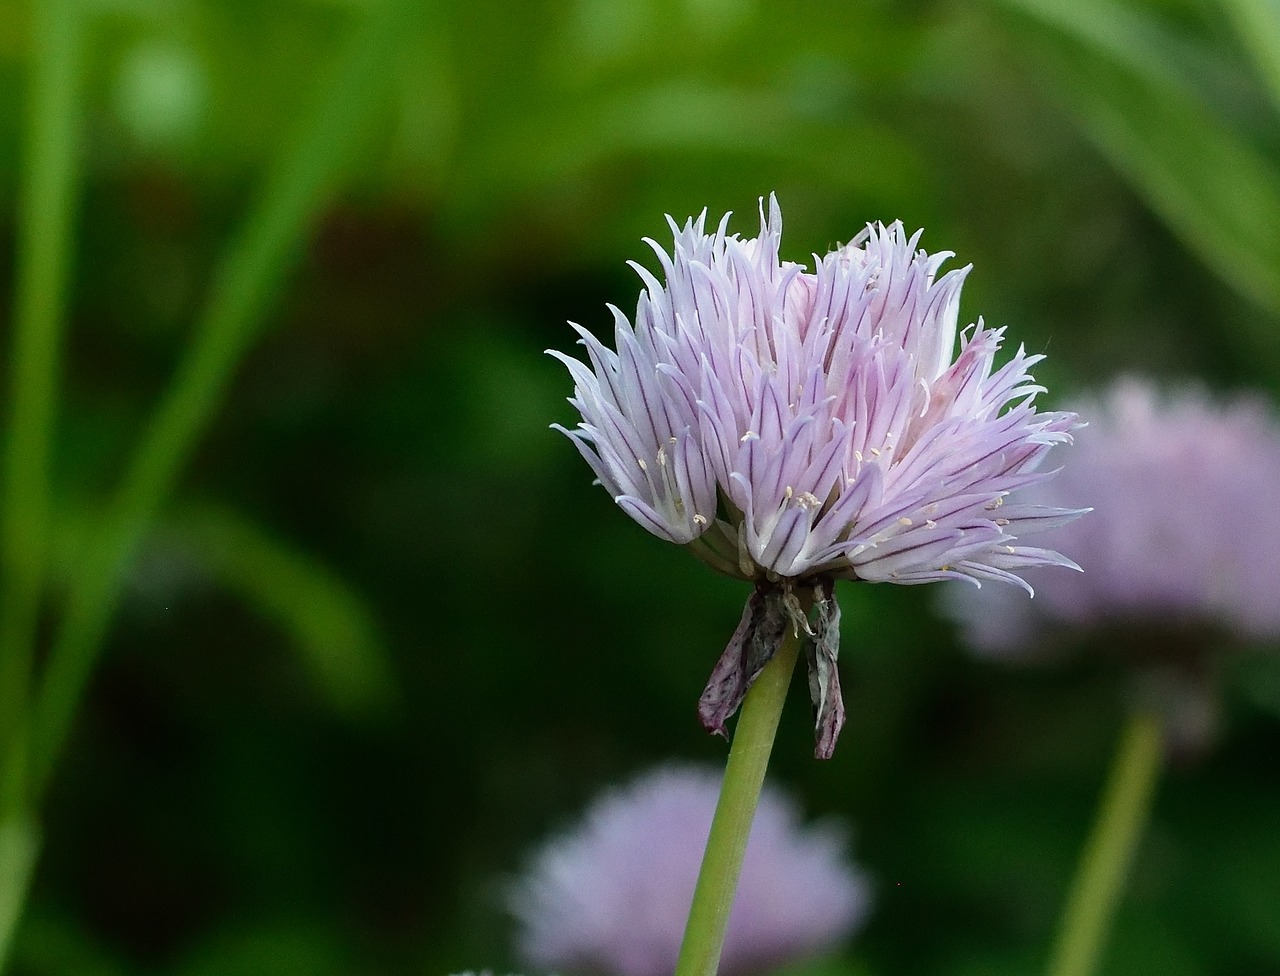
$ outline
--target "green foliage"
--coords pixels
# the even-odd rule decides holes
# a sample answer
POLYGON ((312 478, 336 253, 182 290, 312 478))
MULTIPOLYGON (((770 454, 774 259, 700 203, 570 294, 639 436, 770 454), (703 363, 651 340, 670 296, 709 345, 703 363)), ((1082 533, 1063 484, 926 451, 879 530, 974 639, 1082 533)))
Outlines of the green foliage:
MULTIPOLYGON (((1280 310, 1280 167, 1206 104, 1194 81, 1180 76, 1173 66, 1185 60, 1192 42, 1177 43, 1154 19, 1111 4, 1088 3, 1065 5, 1032 1, 1013 5, 1049 27, 1050 31, 1027 30, 1022 36, 1030 55, 1093 140, 1161 216, 1224 279, 1273 311, 1280 310)), ((1255 30, 1252 24, 1245 29, 1260 50, 1260 59, 1270 57, 1267 38, 1280 45, 1280 31, 1255 30)), ((1259 330, 1253 339, 1274 344, 1273 330, 1259 330)), ((1211 52, 1199 50, 1197 60, 1209 60, 1211 52)))
POLYGON ((369 607, 351 591, 347 584, 308 555, 296 550, 222 506, 186 506, 164 523, 163 533, 216 582, 271 619, 288 634, 319 691, 339 714, 366 720, 396 706, 396 694, 390 668, 369 607))

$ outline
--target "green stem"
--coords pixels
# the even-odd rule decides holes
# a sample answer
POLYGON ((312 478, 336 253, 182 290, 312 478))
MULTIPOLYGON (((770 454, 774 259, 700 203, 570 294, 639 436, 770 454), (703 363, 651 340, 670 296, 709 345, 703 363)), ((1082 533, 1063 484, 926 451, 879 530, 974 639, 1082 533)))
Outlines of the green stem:
POLYGON ((85 552, 84 561, 71 586, 66 615, 54 638, 47 669, 36 696, 31 751, 31 776, 37 796, 48 783, 115 606, 124 572, 139 542, 171 492, 186 461, 225 396, 236 365, 261 328, 272 299, 300 251, 311 224, 328 199, 348 157, 381 114, 378 110, 397 47, 408 33, 404 20, 418 6, 408 0, 388 0, 372 5, 316 103, 268 174, 260 201, 229 250, 187 354, 133 454, 121 482, 85 552))
POLYGON ((746 847, 779 720, 798 655, 800 642, 790 627, 779 650, 754 681, 744 701, 735 731, 719 799, 711 828, 676 969, 676 976, 715 976, 746 847))
POLYGON ((0 822, 0 972, 4 971, 16 928, 20 918, 38 854, 39 844, 38 832, 34 824, 27 819, 14 818, 0 822))
POLYGON ((49 465, 57 386, 57 368, 66 304, 78 162, 79 86, 83 29, 76 0, 44 0, 31 4, 32 46, 18 231, 13 341, 10 369, 12 403, 6 438, 0 552, 0 703, 0 822, 20 814, 25 806, 25 776, 21 742, 27 709, 47 545, 49 465))
POLYGON ((1082 854, 1062 920, 1048 972, 1049 976, 1091 976, 1095 971, 1124 887, 1136 846, 1148 820, 1154 789, 1163 754, 1163 731, 1160 716, 1145 710, 1136 710, 1128 719, 1108 780, 1092 832, 1082 854))

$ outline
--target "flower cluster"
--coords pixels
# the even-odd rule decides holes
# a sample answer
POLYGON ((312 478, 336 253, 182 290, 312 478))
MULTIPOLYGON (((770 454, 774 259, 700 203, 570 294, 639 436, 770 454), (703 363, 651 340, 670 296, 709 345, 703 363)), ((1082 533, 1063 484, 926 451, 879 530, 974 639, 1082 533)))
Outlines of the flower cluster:
MULTIPOLYGON (((612 976, 668 976, 674 969, 720 787, 717 773, 693 767, 662 766, 596 801, 577 828, 551 841, 535 858, 529 871, 513 888, 510 907, 520 923, 518 950, 529 966, 575 973, 603 973, 612 976)), ((727 976, 763 971, 834 946, 863 921, 869 905, 867 881, 846 863, 843 833, 829 826, 801 827, 798 808, 785 796, 766 786, 752 828, 720 965, 727 976)))
POLYGON ((1072 464, 1054 481, 1031 490, 1037 502, 1048 506, 1086 495, 1096 510, 1086 519, 1056 528, 1044 538, 1088 567, 1087 574, 1050 574, 1035 578, 1036 600, 1013 600, 992 591, 947 593, 946 607, 963 622, 970 643, 992 653, 1019 652, 1047 630, 1084 630, 1103 626, 1217 629, 1245 638, 1280 636, 1280 511, 1274 501, 1280 481, 1280 430, 1259 398, 1218 404, 1198 389, 1163 395, 1151 382, 1125 377, 1094 402, 1078 404, 1091 423, 1073 451, 1072 464), (1239 532, 1223 532, 1223 526, 1239 526, 1239 532))
POLYGON ((951 253, 926 254, 900 224, 869 226, 850 243, 814 260, 814 269, 780 259, 781 214, 772 197, 757 239, 727 234, 727 216, 713 233, 706 233, 706 214, 681 226, 671 221, 675 244, 670 254, 652 242, 665 282, 633 263, 644 284, 633 322, 614 307, 616 351, 576 324, 588 362, 552 351, 571 371, 581 423, 566 432, 617 504, 648 532, 688 547, 717 570, 757 583, 757 589, 702 701, 703 724, 719 732, 788 626, 805 632, 818 717, 819 754, 830 754, 842 717, 834 665, 839 630, 831 583, 840 578, 910 584, 958 578, 1020 582, 1014 572, 1035 565, 1074 565, 1054 552, 1020 544, 1020 537, 1078 514, 1068 509, 1005 503, 1009 494, 1048 477, 1037 469, 1052 446, 1069 440, 1077 418, 1069 413, 1037 413, 1031 368, 1040 358, 1020 350, 996 369, 1003 331, 978 323, 957 334, 958 300, 967 268, 938 273, 951 253))

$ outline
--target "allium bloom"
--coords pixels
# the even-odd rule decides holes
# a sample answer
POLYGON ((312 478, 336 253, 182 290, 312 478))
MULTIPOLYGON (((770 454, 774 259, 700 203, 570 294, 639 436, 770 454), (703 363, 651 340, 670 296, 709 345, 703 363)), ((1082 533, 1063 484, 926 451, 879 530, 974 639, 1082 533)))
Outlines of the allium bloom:
POLYGON ((1280 431, 1260 399, 1219 404, 1193 388, 1164 396, 1151 383, 1125 377, 1096 401, 1077 405, 1090 422, 1073 451, 1072 462, 1057 479, 1028 492, 1037 503, 1051 506, 1066 499, 1087 498, 1095 510, 1089 517, 1051 530, 1044 540, 1087 566, 1087 574, 1045 574, 1034 577, 1037 597, 1031 602, 988 591, 947 593, 947 607, 964 622, 968 639, 979 648, 998 653, 1017 651, 1048 630, 1151 625, 1188 629, 1218 628, 1243 637, 1280 637, 1280 509, 1275 496, 1280 480, 1280 431))
POLYGON ((957 335, 960 289, 968 268, 938 273, 951 252, 929 255, 899 225, 870 225, 850 243, 814 260, 814 269, 779 259, 782 221, 773 197, 756 239, 727 234, 728 216, 708 235, 705 214, 681 227, 669 219, 675 239, 670 255, 652 240, 665 282, 633 263, 644 284, 633 323, 614 307, 616 352, 576 324, 588 363, 551 351, 571 370, 581 422, 567 433, 617 504, 649 532, 689 547, 710 565, 758 586, 704 696, 701 711, 705 725, 719 732, 790 625, 809 636, 806 646, 818 719, 819 755, 830 754, 843 716, 835 664, 839 615, 830 589, 835 579, 920 583, 955 578, 1020 582, 1013 571, 1036 565, 1073 565, 1055 552, 1019 544, 1020 537, 1075 514, 1065 509, 1005 503, 1009 493, 1043 480, 1037 468, 1053 444, 1070 440, 1074 414, 1035 412, 1036 385, 1028 371, 1040 358, 1019 350, 1004 366, 993 368, 1004 332, 978 322, 957 335), (803 601, 812 598, 817 618, 811 625, 803 601))
MULTIPOLYGON (((675 965, 719 791, 719 774, 695 767, 661 766, 595 801, 575 830, 554 839, 538 853, 528 873, 512 890, 511 907, 521 925, 517 946, 529 966, 612 976, 669 976, 675 965)), ((719 969, 727 976, 758 972, 835 946, 863 921, 869 905, 867 881, 846 862, 844 834, 830 826, 801 827, 799 809, 788 798, 766 785, 753 823, 719 969)))

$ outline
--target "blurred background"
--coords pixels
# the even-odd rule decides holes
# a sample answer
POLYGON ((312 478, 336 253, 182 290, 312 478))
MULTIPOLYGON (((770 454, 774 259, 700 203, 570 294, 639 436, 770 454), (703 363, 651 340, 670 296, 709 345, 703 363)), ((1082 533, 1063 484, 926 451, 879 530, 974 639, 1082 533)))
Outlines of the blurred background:
MULTIPOLYGON (((620 515, 552 422, 572 423, 569 376, 542 350, 572 345, 567 319, 608 331, 607 301, 631 311, 640 286, 626 259, 655 264, 641 237, 666 238, 663 215, 735 212, 733 228, 753 236, 759 197, 776 190, 786 219, 783 255, 796 261, 850 239, 866 221, 898 219, 973 267, 960 314, 1010 326, 1012 339, 1050 356, 1037 370, 1051 407, 1124 371, 1275 394, 1280 387, 1280 22, 1272 6, 1244 1, 765 4, 727 0, 430 0, 410 7, 380 49, 353 117, 328 120, 352 145, 255 308, 257 326, 128 569, 99 663, 44 807, 44 848, 15 952, 15 974, 424 974, 516 966, 501 893, 539 839, 564 824, 601 788, 663 758, 722 761, 725 745, 700 731, 693 706, 747 593, 620 515)), ((187 353, 243 228, 271 193, 273 166, 302 139, 334 64, 377 7, 371 0, 84 0, 79 9, 80 148, 53 460, 49 629, 141 433, 187 353)), ((1113 670, 1087 654, 1056 668, 1019 668, 976 661, 937 612, 932 589, 845 585, 842 670, 849 721, 833 761, 814 762, 802 682, 784 719, 771 772, 816 814, 846 818, 878 894, 872 922, 824 973, 1014 975, 1040 967, 1113 747, 1124 704, 1113 670)), ((1265 653, 1231 669, 1217 748, 1165 777, 1105 966, 1107 974, 1280 974, 1280 667, 1265 653)), ((33 44, 32 5, 0 5, 0 318, 11 321, 33 44)))

